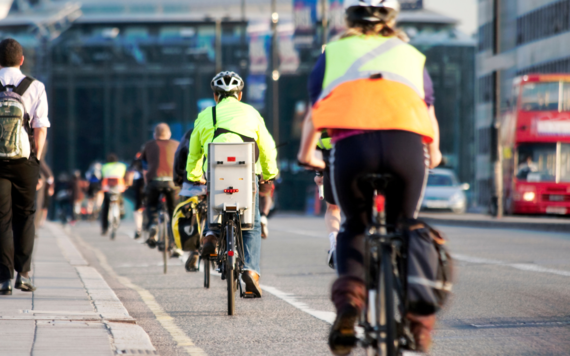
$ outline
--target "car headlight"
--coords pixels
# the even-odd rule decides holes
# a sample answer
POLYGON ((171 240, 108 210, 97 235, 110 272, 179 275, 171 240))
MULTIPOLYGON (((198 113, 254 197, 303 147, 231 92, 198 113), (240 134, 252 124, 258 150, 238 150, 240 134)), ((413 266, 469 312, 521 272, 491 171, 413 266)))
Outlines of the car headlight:
POLYGON ((536 196, 535 192, 525 192, 523 195, 523 200, 526 201, 532 201, 534 200, 536 196))

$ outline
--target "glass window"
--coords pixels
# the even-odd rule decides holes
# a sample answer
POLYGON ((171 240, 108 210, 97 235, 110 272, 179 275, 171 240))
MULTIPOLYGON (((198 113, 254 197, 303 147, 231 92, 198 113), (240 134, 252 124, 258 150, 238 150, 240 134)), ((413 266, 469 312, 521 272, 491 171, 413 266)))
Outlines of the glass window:
POLYGON ((453 186, 457 185, 453 176, 449 175, 437 174, 429 174, 428 179, 427 185, 430 186, 453 186))
POLYGON ((550 143, 546 144, 523 144, 518 147, 517 178, 520 180, 524 180, 530 182, 554 182, 556 179, 556 143, 550 143))
POLYGON ((549 82, 547 83, 533 83, 525 84, 522 89, 522 95, 521 108, 525 111, 558 111, 559 93, 559 82, 549 82))
POLYGON ((570 182, 570 144, 563 143, 562 145, 561 143, 561 152, 560 165, 561 163, 560 172, 560 182, 570 182))
POLYGON ((570 82, 564 82, 563 84, 562 101, 561 110, 564 111, 570 111, 570 82))

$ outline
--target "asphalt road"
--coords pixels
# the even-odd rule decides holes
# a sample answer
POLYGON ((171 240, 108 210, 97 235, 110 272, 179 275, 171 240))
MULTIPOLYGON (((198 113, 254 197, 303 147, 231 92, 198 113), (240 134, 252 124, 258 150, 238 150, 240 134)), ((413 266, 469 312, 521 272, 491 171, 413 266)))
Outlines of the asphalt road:
MULTIPOLYGON (((330 355, 326 340, 333 308, 329 298, 329 290, 335 274, 325 263, 328 244, 322 219, 293 216, 279 216, 270 220, 270 237, 262 245, 261 282, 265 289, 262 299, 236 301, 236 316, 226 316, 226 284, 215 273, 209 290, 203 289, 203 273, 186 273, 180 259, 170 259, 168 273, 163 275, 161 254, 132 239, 132 225, 124 223, 115 242, 100 236, 97 224, 81 223, 72 228, 78 246, 87 260, 101 272, 130 313, 147 332, 161 355, 197 355, 330 355)), ((570 234, 514 230, 466 228, 439 226, 449 238, 451 251, 456 257, 457 279, 451 304, 440 316, 432 355, 570 355, 570 234)), ((353 354, 361 355, 361 349, 353 354)))

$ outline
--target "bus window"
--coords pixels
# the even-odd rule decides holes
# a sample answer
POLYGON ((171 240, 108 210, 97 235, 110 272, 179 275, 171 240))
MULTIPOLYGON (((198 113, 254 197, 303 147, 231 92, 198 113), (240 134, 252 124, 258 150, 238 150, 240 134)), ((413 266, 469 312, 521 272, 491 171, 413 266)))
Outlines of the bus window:
POLYGON ((561 110, 564 111, 570 111, 570 82, 564 82, 563 84, 562 101, 561 110))
POLYGON ((523 144, 518 147, 517 179, 532 182, 554 182, 556 179, 556 143, 549 144, 523 144))
POLYGON ((560 174, 560 181, 563 182, 570 182, 570 144, 562 143, 561 146, 561 156, 560 163, 561 161, 560 174))
POLYGON ((544 83, 530 83, 523 85, 522 92, 521 108, 525 111, 558 111, 559 93, 559 82, 546 82, 544 83))

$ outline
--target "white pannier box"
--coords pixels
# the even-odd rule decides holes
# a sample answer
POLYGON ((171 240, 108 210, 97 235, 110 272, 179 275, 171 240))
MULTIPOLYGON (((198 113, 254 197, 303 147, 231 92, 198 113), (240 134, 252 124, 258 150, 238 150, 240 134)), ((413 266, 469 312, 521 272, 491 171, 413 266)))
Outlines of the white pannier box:
POLYGON ((255 143, 250 142, 246 143, 208 143, 208 168, 207 172, 208 192, 208 220, 211 227, 219 227, 222 221, 223 211, 240 210, 242 230, 249 230, 253 228, 255 213, 255 194, 256 190, 255 167, 255 143))

